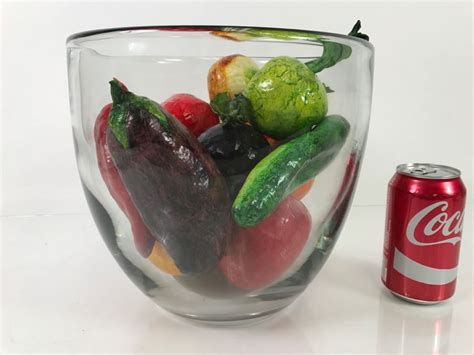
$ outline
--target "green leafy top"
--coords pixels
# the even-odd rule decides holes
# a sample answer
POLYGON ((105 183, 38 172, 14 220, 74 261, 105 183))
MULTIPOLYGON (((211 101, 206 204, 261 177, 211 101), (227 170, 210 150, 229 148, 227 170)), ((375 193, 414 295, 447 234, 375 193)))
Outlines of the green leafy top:
POLYGON ((308 68, 315 73, 320 72, 325 69, 331 67, 335 65, 341 61, 350 57, 352 50, 349 46, 342 44, 334 42, 326 41, 321 40, 323 47, 323 53, 321 57, 305 63, 308 68))
POLYGON ((360 20, 358 20, 351 30, 348 35, 356 37, 369 41, 369 36, 366 34, 359 32, 361 28, 361 24, 360 20))
MULTIPOLYGON (((305 63, 315 74, 325 69, 333 66, 339 62, 350 57, 352 50, 349 46, 334 42, 323 40, 319 40, 323 45, 323 55, 319 58, 305 63)), ((369 40, 369 36, 360 32, 361 24, 360 20, 358 20, 351 30, 348 35, 351 36, 367 40, 369 40)))
MULTIPOLYGON (((350 46, 324 39, 321 35, 315 33, 300 31, 283 30, 277 29, 253 28, 243 28, 225 27, 220 31, 214 31, 213 34, 222 37, 238 41, 245 41, 260 37, 263 37, 282 40, 305 40, 322 44, 323 46, 323 53, 321 57, 315 59, 305 63, 315 74, 327 68, 334 66, 339 62, 350 57, 352 50, 350 46)), ((351 36, 369 40, 369 36, 359 32, 362 23, 358 20, 349 34, 351 36)))
POLYGON ((224 125, 234 125, 243 124, 249 121, 253 118, 254 114, 252 106, 249 100, 242 94, 237 94, 232 100, 227 93, 219 93, 211 100, 210 105, 213 111, 219 116, 222 121, 224 125))
POLYGON ((324 83, 323 84, 323 85, 327 94, 335 92, 333 89, 324 83))
POLYGON ((122 145, 125 149, 129 149, 129 139, 126 128, 126 121, 129 108, 129 105, 124 103, 114 103, 111 110, 109 114, 109 121, 108 119, 109 126, 112 132, 116 138, 122 145))
POLYGON ((114 135, 124 148, 129 149, 129 141, 126 126, 126 119, 130 106, 146 110, 154 116, 167 131, 169 128, 168 120, 160 105, 146 97, 136 95, 125 88, 117 79, 114 79, 108 83, 110 84, 113 105, 109 117, 109 125, 114 135))
POLYGON ((219 31, 213 31, 212 34, 229 39, 237 41, 244 41, 256 38, 269 38, 283 40, 304 40, 315 41, 319 40, 321 36, 315 33, 295 30, 276 29, 268 28, 254 28, 224 27, 219 31))

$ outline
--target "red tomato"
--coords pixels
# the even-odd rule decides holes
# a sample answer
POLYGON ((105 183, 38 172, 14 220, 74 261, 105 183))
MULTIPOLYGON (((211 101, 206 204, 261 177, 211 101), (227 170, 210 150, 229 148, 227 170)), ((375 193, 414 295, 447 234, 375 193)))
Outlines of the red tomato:
POLYGON ((239 288, 249 290, 260 288, 278 279, 292 264, 299 255, 304 247, 311 229, 311 217, 305 206, 299 201, 290 196, 282 202, 272 214, 256 226, 249 228, 236 227, 232 241, 227 253, 220 261, 219 268, 230 283, 239 288))
POLYGON ((179 120, 183 124, 197 137, 202 133, 211 127, 219 123, 219 118, 212 110, 208 103, 190 94, 175 94, 162 103, 162 107, 179 120))

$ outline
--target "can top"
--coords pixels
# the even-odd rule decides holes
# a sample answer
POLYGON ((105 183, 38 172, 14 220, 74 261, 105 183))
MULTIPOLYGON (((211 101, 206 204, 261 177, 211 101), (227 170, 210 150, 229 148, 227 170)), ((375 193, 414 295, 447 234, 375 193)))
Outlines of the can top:
POLYGON ((405 175, 419 178, 424 179, 439 179, 437 180, 450 179, 455 178, 460 176, 461 174, 460 170, 452 167, 447 166, 428 163, 409 163, 407 164, 402 164, 397 166, 397 172, 405 175))

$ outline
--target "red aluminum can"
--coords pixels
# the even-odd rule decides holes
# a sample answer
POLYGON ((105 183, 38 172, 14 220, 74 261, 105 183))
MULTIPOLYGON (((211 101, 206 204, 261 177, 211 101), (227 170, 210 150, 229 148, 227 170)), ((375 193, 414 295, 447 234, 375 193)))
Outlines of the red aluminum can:
POLYGON ((461 240, 466 192, 465 187, 460 177, 460 171, 454 168, 432 164, 404 164, 398 166, 395 174, 389 182, 385 234, 382 276, 382 281, 391 292, 402 298, 415 303, 429 304, 438 303, 448 299, 454 294, 456 282, 457 269, 461 240))

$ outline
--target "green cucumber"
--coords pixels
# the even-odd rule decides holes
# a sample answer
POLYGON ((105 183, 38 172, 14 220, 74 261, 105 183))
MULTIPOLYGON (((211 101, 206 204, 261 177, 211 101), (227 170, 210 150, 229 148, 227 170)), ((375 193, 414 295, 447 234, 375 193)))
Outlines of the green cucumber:
POLYGON ((252 169, 234 202, 232 208, 232 215, 237 224, 246 227, 254 226, 271 214, 281 201, 303 183, 317 175, 321 171, 334 159, 343 145, 349 133, 350 126, 346 119, 338 115, 329 115, 318 126, 298 137, 280 146, 262 160, 252 169))

